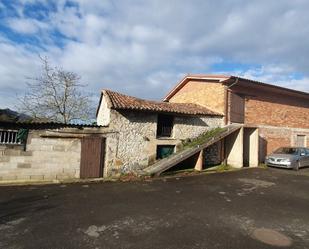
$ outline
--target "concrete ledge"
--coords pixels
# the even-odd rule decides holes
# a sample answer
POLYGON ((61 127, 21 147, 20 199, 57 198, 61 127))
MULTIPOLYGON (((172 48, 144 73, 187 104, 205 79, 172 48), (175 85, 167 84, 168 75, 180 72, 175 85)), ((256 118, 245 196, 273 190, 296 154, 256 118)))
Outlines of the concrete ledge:
POLYGON ((30 175, 30 179, 33 180, 44 180, 44 175, 30 175))
POLYGON ((0 181, 0 187, 3 186, 20 186, 35 185, 39 185, 58 184, 65 184, 84 183, 88 183, 107 182, 114 182, 119 180, 120 179, 112 178, 101 178, 81 179, 62 179, 64 180, 56 179, 52 180, 50 179, 38 180, 29 178, 29 179, 6 180, 4 180, 0 181))
POLYGON ((14 175, 4 175, 6 176, 2 176, 0 177, 1 181, 14 181, 18 178, 14 175))

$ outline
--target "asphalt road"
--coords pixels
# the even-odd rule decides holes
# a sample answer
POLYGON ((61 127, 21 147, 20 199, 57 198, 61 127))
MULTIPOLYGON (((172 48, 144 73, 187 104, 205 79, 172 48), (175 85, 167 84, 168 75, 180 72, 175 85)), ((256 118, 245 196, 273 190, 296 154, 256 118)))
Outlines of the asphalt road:
POLYGON ((273 248, 301 248, 309 248, 309 168, 298 172, 275 169, 250 169, 241 171, 177 178, 163 178, 142 182, 124 182, 14 187, 0 187, 0 248, 7 249, 33 248, 38 249, 119 248, 123 249, 130 248, 138 249, 155 248, 165 249, 198 248, 258 249, 273 248))

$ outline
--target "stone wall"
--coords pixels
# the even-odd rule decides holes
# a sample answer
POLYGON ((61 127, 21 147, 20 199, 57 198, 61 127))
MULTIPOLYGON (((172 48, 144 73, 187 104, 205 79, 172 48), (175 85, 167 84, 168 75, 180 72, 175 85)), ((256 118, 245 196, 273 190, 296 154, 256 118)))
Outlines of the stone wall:
POLYGON ((220 141, 210 146, 204 150, 204 163, 203 163, 206 167, 208 166, 212 166, 221 164, 223 159, 221 155, 222 145, 222 141, 220 141))
POLYGON ((137 170, 147 167, 150 164, 155 161, 156 157, 157 145, 176 145, 176 150, 182 146, 182 140, 189 138, 193 138, 208 130, 222 125, 222 117, 208 117, 176 116, 174 120, 173 134, 171 138, 156 138, 157 124, 157 114, 137 111, 119 111, 111 110, 111 116, 109 128, 117 134, 117 145, 115 157, 113 162, 110 162, 106 174, 110 176, 137 170))
POLYGON ((178 116, 180 117, 175 117, 174 121, 173 134, 174 138, 179 139, 184 139, 196 137, 208 130, 217 127, 221 127, 223 124, 223 118, 221 117, 213 117, 207 116, 209 117, 197 116, 192 117, 184 116, 178 116))
POLYGON ((80 156, 81 144, 80 139, 74 138, 43 138, 38 135, 40 131, 31 131, 27 140, 26 151, 24 151, 23 145, 0 145, 0 180, 5 181, 11 181, 20 180, 24 181, 35 180, 59 180, 73 178, 79 178, 80 168, 80 156))
POLYGON ((156 126, 157 116, 156 114, 137 112, 126 112, 128 111, 119 112, 111 109, 111 114, 109 128, 117 134, 116 141, 116 153, 115 157, 112 162, 109 166, 106 173, 110 176, 115 175, 122 173, 128 172, 139 167, 144 167, 148 165, 149 158, 149 154, 147 148, 150 141, 152 139, 156 136, 156 126))
POLYGON ((106 138, 105 145, 104 165, 104 172, 103 176, 106 177, 108 169, 113 166, 118 141, 116 133, 110 131, 105 127, 86 127, 84 128, 64 128, 56 129, 52 128, 38 129, 30 129, 25 150, 23 145, 0 145, 0 182, 9 181, 20 181, 24 182, 31 181, 48 181, 80 178, 81 141, 84 136, 98 136, 106 138))

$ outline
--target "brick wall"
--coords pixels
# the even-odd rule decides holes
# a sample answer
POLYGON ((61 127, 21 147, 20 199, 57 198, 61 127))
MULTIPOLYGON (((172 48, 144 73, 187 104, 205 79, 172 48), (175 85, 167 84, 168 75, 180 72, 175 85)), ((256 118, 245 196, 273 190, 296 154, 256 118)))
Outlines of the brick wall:
MULTIPOLYGON (((308 98, 298 95, 291 96, 283 90, 270 88, 264 88, 259 85, 253 84, 249 82, 240 81, 239 83, 232 86, 228 104, 228 113, 227 117, 232 122, 244 122, 246 125, 260 128, 259 154, 260 162, 263 162, 265 155, 270 153, 281 146, 295 146, 296 135, 305 135, 307 143, 306 146, 309 147, 309 102, 308 98), (242 111, 244 110, 245 115, 243 119, 242 111), (245 106, 243 108, 243 101, 245 106)), ((170 102, 180 102, 200 104, 220 113, 225 113, 225 105, 226 95, 225 87, 221 84, 195 80, 191 80, 170 99, 170 102)))
POLYGON ((289 94, 281 92, 277 92, 254 85, 251 87, 249 82, 248 84, 239 86, 237 85, 233 87, 233 92, 245 98, 245 123, 249 125, 265 125, 281 127, 302 128, 309 128, 309 98, 299 95, 292 96, 289 94))
MULTIPOLYGON (((266 155, 269 154, 278 148, 284 146, 296 146, 296 139, 297 135, 305 135, 308 141, 309 135, 309 103, 308 99, 296 96, 292 97, 287 94, 269 92, 259 89, 261 88, 240 87, 236 87, 232 90, 245 98, 245 124, 249 126, 258 127, 260 136, 259 141, 259 161, 263 162, 266 155)), ((308 142, 307 142, 306 146, 309 146, 308 142)))
POLYGON ((249 124, 270 125, 283 127, 304 128, 309 128, 309 106, 304 106, 305 103, 301 101, 298 103, 289 103, 291 102, 288 97, 273 96, 272 99, 268 98, 250 98, 246 100, 245 107, 245 123, 249 124))
POLYGON ((168 102, 183 103, 192 103, 199 104, 219 113, 224 114, 225 110, 225 88, 222 84, 210 82, 191 80, 172 97, 168 102))
POLYGON ((288 128, 284 128, 265 126, 260 126, 259 129, 259 145, 260 145, 259 149, 260 153, 259 154, 259 158, 260 162, 263 162, 266 155, 269 154, 275 150, 280 147, 287 146, 296 146, 296 139, 297 135, 304 135, 308 138, 307 139, 305 146, 309 147, 309 140, 308 142, 309 134, 309 129, 288 128))

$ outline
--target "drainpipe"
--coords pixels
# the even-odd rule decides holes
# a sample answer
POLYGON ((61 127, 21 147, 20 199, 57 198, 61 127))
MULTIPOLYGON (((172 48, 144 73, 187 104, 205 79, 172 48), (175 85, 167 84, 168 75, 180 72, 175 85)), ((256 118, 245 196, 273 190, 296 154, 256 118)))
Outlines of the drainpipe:
POLYGON ((238 83, 239 79, 237 76, 235 80, 231 85, 227 86, 226 102, 226 110, 225 114, 226 112, 225 121, 225 125, 228 125, 230 120, 228 119, 230 119, 229 106, 229 102, 231 89, 230 88, 238 83))

